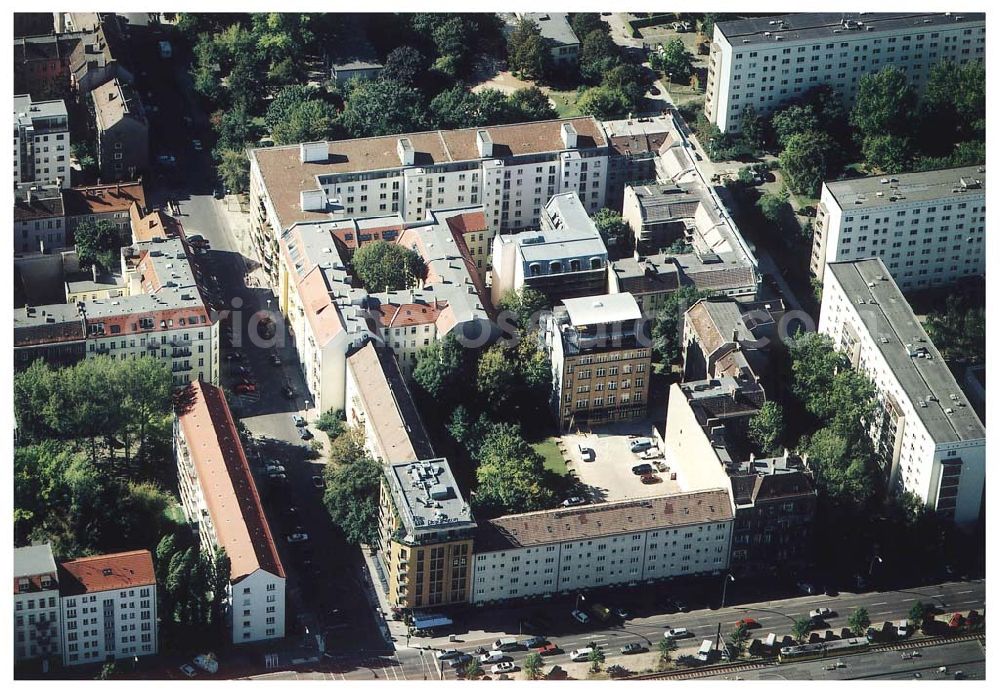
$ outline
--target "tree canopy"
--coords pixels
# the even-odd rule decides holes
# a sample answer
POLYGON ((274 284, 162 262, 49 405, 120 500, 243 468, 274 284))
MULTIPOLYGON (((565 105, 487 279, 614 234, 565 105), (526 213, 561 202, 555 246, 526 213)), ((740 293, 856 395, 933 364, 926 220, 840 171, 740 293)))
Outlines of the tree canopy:
POLYGON ((381 240, 377 240, 361 246, 354 254, 351 260, 351 268, 369 292, 380 292, 405 289, 417 286, 426 276, 426 265, 418 253, 401 245, 381 240))
POLYGON ((332 520, 350 544, 362 544, 374 545, 378 538, 378 517, 379 487, 382 473, 380 462, 370 457, 364 446, 364 432, 360 429, 348 429, 331 441, 329 465, 324 468, 325 491, 323 497, 324 504, 332 520))
POLYGON ((693 73, 693 57, 679 37, 674 37, 664 44, 662 52, 656 51, 651 54, 651 63, 652 67, 667 76, 672 83, 686 83, 693 73))
POLYGON ((811 130, 793 134, 785 141, 783 150, 779 159, 788 188, 793 192, 811 197, 818 197, 822 183, 827 177, 830 167, 829 159, 835 147, 835 142, 825 133, 811 130))
POLYGON ((516 24, 508 39, 507 49, 508 57, 508 64, 513 73, 527 79, 536 80, 547 76, 552 68, 552 60, 548 45, 541 35, 541 30, 531 18, 523 17, 516 24))
POLYGON ((103 272, 112 272, 120 269, 120 249, 130 242, 130 237, 109 220, 100 219, 98 220, 86 220, 78 224, 74 233, 74 242, 81 268, 88 268, 95 265, 103 272))
POLYGON ((392 80, 376 80, 363 82, 357 81, 348 85, 344 108, 340 115, 340 124, 350 136, 355 138, 390 135, 426 129, 427 119, 424 96, 414 88, 392 80))
POLYGON ((652 349, 658 360, 664 363, 676 363, 681 361, 681 344, 680 335, 685 311, 698 300, 710 295, 687 284, 667 296, 658 310, 652 325, 652 349))

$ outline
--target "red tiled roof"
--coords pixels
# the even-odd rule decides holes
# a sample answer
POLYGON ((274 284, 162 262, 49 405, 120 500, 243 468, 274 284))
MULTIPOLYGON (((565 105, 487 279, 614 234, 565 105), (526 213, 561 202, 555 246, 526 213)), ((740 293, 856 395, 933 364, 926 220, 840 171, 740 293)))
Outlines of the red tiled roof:
POLYGON ((373 309, 373 313, 377 315, 381 327, 390 328, 417 325, 435 322, 440 314, 448 305, 446 301, 436 301, 430 304, 420 303, 409 303, 403 304, 383 303, 373 309))
POLYGON ((67 216, 78 216, 103 214, 128 211, 136 202, 142 210, 146 208, 145 191, 141 179, 140 181, 71 188, 63 192, 67 216))
POLYGON ((183 411, 178 413, 179 425, 187 442, 193 463, 220 545, 225 549, 231 564, 231 578, 234 583, 260 569, 280 577, 285 576, 237 430, 222 389, 198 380, 185 389, 183 411))
POLYGON ((151 553, 147 550, 138 550, 112 554, 95 556, 59 563, 60 594, 65 595, 76 595, 152 585, 156 583, 151 553))
POLYGON ((143 216, 139 202, 134 202, 129 208, 131 226, 133 237, 136 242, 148 241, 156 237, 168 239, 178 237, 183 231, 179 221, 157 209, 143 216))
POLYGON ((482 211, 473 213, 465 213, 447 218, 447 222, 452 231, 460 234, 464 234, 472 232, 486 231, 488 228, 486 221, 485 215, 482 211))

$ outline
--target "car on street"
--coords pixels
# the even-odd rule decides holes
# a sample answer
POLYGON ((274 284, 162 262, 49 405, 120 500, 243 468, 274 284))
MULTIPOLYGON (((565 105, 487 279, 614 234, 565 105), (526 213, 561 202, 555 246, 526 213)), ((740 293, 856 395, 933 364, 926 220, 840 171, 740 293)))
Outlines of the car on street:
POLYGON ((745 617, 737 621, 735 625, 737 630, 742 629, 750 630, 751 629, 755 629, 760 627, 760 623, 752 617, 745 617))
POLYGON ((642 653, 648 651, 647 647, 639 643, 634 642, 624 645, 620 650, 621 654, 626 655, 630 655, 642 653))
POLYGON ((292 415, 292 420, 296 428, 297 427, 304 427, 307 425, 307 421, 302 416, 298 415, 292 415))
POLYGON ((283 472, 277 471, 268 471, 268 478, 273 481, 283 481, 287 480, 287 476, 283 472))
POLYGON ((240 394, 247 394, 256 393, 256 386, 252 383, 239 383, 235 385, 234 390, 235 391, 240 394))
POLYGON ((286 469, 283 465, 266 465, 266 472, 270 474, 273 473, 285 473, 286 469))
POLYGON ((648 438, 638 438, 630 441, 630 450, 634 453, 640 453, 649 449, 653 446, 652 440, 648 438))
POLYGON ((679 627, 677 628, 667 628, 664 633, 664 637, 668 638, 677 639, 694 636, 688 628, 679 627))
POLYGON ((562 650, 557 644, 549 642, 542 646, 536 649, 537 653, 541 656, 548 656, 558 654, 562 652, 562 650))
POLYGON ((164 165, 172 165, 176 163, 176 158, 172 155, 159 155, 157 158, 157 162, 164 165))
POLYGON ((252 374, 252 373, 249 367, 245 365, 240 365, 237 369, 240 375, 248 376, 252 374))
POLYGON ((648 473, 641 476, 640 481, 644 484, 656 484, 662 482, 662 478, 652 473, 648 473))
POLYGON ((312 433, 305 427, 298 427, 297 430, 299 437, 303 440, 308 440, 313 438, 312 433))
POLYGON ((451 658, 443 660, 442 662, 444 666, 452 668, 457 668, 472 660, 470 655, 464 653, 460 653, 451 658))
POLYGON ((195 151, 202 151, 203 147, 202 142, 198 139, 193 139, 192 142, 192 146, 195 151))
POLYGON ((654 96, 658 96, 662 93, 661 92, 656 86, 652 86, 649 90, 649 93, 654 96))
POLYGON ((289 506, 282 509, 281 514, 287 519, 293 519, 298 517, 299 511, 297 507, 293 506, 289 506))
POLYGON ((593 647, 584 647, 571 651, 570 656, 571 660, 575 662, 581 662, 589 660, 594 651, 593 647))
POLYGON ((572 617, 578 622, 582 624, 588 624, 590 621, 590 617, 587 613, 583 611, 578 609, 574 609, 571 613, 572 617))
POLYGON ((437 652, 437 658, 440 660, 444 660, 454 658, 462 654, 462 652, 458 650, 454 649, 442 649, 437 652))
POLYGON ((563 500, 561 503, 561 507, 569 507, 582 505, 586 502, 583 497, 574 496, 563 500))
POLYGON ((242 353, 238 352, 239 351, 235 351, 227 354, 225 358, 228 361, 238 361, 242 359, 242 353))
POLYGON ((826 607, 822 607, 814 609, 809 612, 809 618, 814 621, 821 621, 833 616, 834 612, 830 609, 826 607))
POLYGON ((286 385, 282 387, 281 391, 284 397, 290 400, 295 397, 295 391, 290 385, 286 385))
POLYGON ((491 650, 480 656, 480 662, 484 664, 493 664, 505 661, 509 661, 509 657, 502 651, 496 650, 491 650))
POLYGON ((542 636, 532 636, 522 641, 521 644, 527 649, 531 649, 539 647, 547 644, 548 642, 546 638, 542 636))
POLYGON ((505 661, 496 664, 491 667, 491 673, 496 674, 503 674, 515 671, 517 668, 512 661, 505 661))
POLYGON ((630 611, 623 607, 619 607, 614 610, 615 617, 621 620, 628 620, 631 616, 630 611))
POLYGON ((648 475, 653 473, 653 469, 651 464, 646 463, 644 464, 640 464, 632 467, 632 473, 636 475, 643 476, 648 475))
POLYGON ((296 532, 286 536, 287 543, 299 543, 307 541, 309 537, 307 533, 301 532, 296 532))
POLYGON ((189 664, 185 663, 180 666, 179 670, 188 677, 194 677, 198 674, 194 667, 189 664))
POLYGON ((325 481, 321 476, 317 475, 311 478, 313 486, 317 489, 321 490, 325 488, 325 481))

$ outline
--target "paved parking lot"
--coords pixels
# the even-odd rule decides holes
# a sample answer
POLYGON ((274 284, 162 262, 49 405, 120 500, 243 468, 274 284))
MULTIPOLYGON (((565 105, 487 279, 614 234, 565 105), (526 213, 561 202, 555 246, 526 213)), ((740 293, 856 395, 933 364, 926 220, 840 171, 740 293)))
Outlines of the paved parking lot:
POLYGON ((567 456, 572 461, 571 468, 579 480, 585 495, 590 501, 613 501, 651 497, 680 492, 676 481, 670 479, 670 472, 659 468, 664 468, 662 456, 645 459, 630 451, 630 441, 633 436, 649 437, 650 427, 641 421, 596 428, 591 433, 567 434, 560 438, 567 456), (632 467, 644 463, 651 463, 660 482, 645 485, 639 476, 632 472, 632 467), (596 453, 595 461, 585 462, 579 450, 579 445, 592 449, 596 453))

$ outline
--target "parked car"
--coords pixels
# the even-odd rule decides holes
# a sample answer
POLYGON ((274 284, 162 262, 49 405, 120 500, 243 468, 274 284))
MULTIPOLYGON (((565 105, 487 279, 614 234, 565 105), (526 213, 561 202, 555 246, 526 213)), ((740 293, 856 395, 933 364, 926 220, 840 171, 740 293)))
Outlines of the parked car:
POLYGON ((497 650, 492 650, 480 656, 480 662, 484 664, 493 664, 505 661, 509 661, 509 657, 504 652, 497 650))
POLYGON ((235 351, 227 354, 225 358, 228 361, 238 361, 242 359, 242 355, 239 351, 235 351))
POLYGON ((814 585, 807 581, 803 580, 798 580, 796 583, 796 588, 800 591, 806 594, 810 594, 810 595, 815 593, 815 589, 814 585))
POLYGON ((271 473, 285 473, 286 468, 282 465, 266 465, 266 472, 270 474, 271 473))
POLYGON ((654 474, 650 473, 642 475, 640 479, 643 484, 656 484, 662 482, 662 478, 654 474))
POLYGON ((226 194, 225 189, 221 184, 216 184, 213 192, 214 198, 219 199, 224 198, 226 194))
POLYGON ((283 482, 287 480, 285 473, 278 471, 268 472, 268 478, 273 481, 278 482, 283 482))
POLYGON ((640 453, 649 449, 653 446, 652 440, 648 438, 638 438, 630 441, 630 450, 634 453, 640 453))
POLYGON ((309 537, 307 533, 301 532, 296 532, 286 536, 287 543, 299 543, 307 541, 309 537))
POLYGON ((510 637, 503 637, 503 638, 496 639, 492 645, 493 650, 508 651, 523 649, 524 647, 516 638, 510 637))
POLYGON ((594 651, 593 647, 584 647, 572 651, 570 654, 571 660, 575 662, 581 662, 589 660, 594 651))
POLYGON ((297 430, 299 437, 303 440, 308 440, 313 438, 312 433, 305 427, 298 427, 297 430))
POLYGON ((176 158, 172 155, 159 155, 157 158, 158 163, 165 165, 172 165, 176 163, 176 158))
POLYGON ((623 607, 617 607, 614 612, 616 617, 621 620, 625 620, 630 619, 631 615, 630 611, 623 607))
POLYGON ((748 630, 753 629, 759 628, 760 626, 759 622, 754 619, 750 617, 745 617, 737 621, 735 625, 736 629, 742 629, 744 628, 748 630))
POLYGON ((252 383, 240 383, 235 385, 234 390, 235 391, 240 394, 247 394, 256 393, 256 386, 252 383))
POLYGON ((527 649, 531 649, 535 648, 540 647, 548 643, 546 638, 542 636, 532 636, 522 641, 521 644, 527 649))
POLYGON ((454 658, 462 654, 462 652, 458 650, 454 649, 443 649, 438 651, 436 656, 440 660, 444 660, 454 658))
POLYGON ((564 507, 578 506, 583 504, 587 501, 582 497, 574 496, 566 499, 561 502, 561 506, 564 507))
POLYGON ((536 649, 537 653, 541 656, 548 656, 558 654, 562 652, 562 648, 559 648, 557 644, 549 642, 542 646, 536 649))
POLYGON ((292 415, 292 420, 296 428, 305 427, 307 424, 306 419, 299 415, 292 415))
POLYGON ((593 462, 596 458, 596 454, 594 450, 589 447, 585 446, 580 442, 578 445, 578 450, 584 462, 593 462))
POLYGON ((611 611, 607 607, 600 603, 593 603, 590 607, 590 612, 594 614, 599 619, 602 621, 607 621, 611 616, 611 611))
POLYGON ((623 646, 620 651, 622 655, 629 655, 643 653, 648 651, 647 647, 639 643, 632 642, 634 643, 629 643, 623 646))
POLYGON ((443 665, 450 668, 457 668, 472 660, 470 655, 463 653, 458 653, 458 654, 450 658, 442 660, 443 665))
POLYGON ((649 475, 653 473, 653 469, 651 465, 652 464, 644 463, 632 467, 632 471, 634 475, 644 476, 649 475))
POLYGON ((590 617, 587 613, 583 611, 578 609, 574 609, 571 613, 572 617, 577 621, 582 624, 588 624, 590 621, 590 617))
POLYGON ((196 655, 192 660, 195 666, 209 673, 215 674, 218 671, 219 665, 215 655, 210 653, 196 655))
POLYGON ((195 151, 202 151, 203 147, 202 143, 199 139, 196 139, 192 140, 192 146, 195 151))
POLYGON ((314 487, 321 490, 325 488, 325 482, 322 477, 317 475, 312 477, 311 479, 314 487))
POLYGON ((195 677, 197 673, 195 669, 189 664, 185 663, 179 667, 180 671, 185 675, 189 677, 195 677))
POLYGON ((504 661, 491 666, 491 674, 503 674, 515 671, 517 668, 512 661, 504 661))
POLYGON ((686 628, 680 627, 678 628, 667 628, 664 633, 664 637, 676 639, 691 637, 694 635, 686 628))
POLYGON ((834 612, 830 609, 826 607, 823 607, 814 609, 809 612, 809 618, 814 621, 821 620, 834 616, 834 612))
POLYGON ((655 85, 651 87, 650 86, 649 92, 652 96, 658 96, 662 93, 661 92, 655 85))

